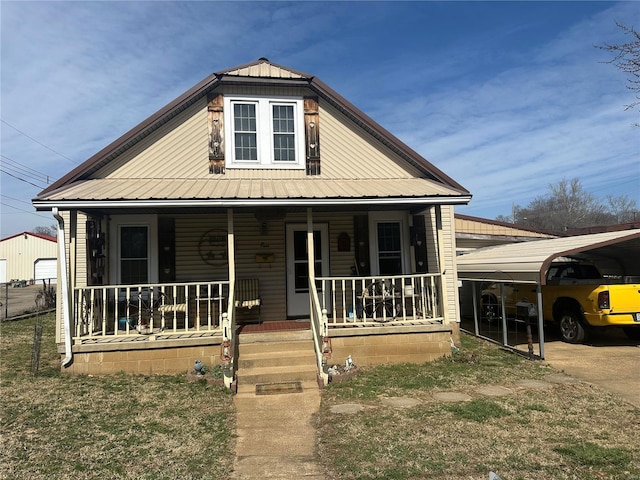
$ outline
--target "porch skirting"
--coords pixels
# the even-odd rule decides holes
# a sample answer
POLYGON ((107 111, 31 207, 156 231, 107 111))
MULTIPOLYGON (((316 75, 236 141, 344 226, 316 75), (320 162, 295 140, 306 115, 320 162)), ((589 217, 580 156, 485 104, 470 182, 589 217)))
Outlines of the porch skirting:
POLYGON ((148 342, 74 346, 73 351, 73 362, 69 367, 61 369, 64 373, 86 375, 107 375, 119 373, 151 375, 156 374, 176 374, 188 372, 192 369, 196 360, 200 360, 206 365, 211 367, 220 363, 220 349, 221 337, 188 341, 176 340, 164 342, 148 342))
POLYGON ((459 325, 455 323, 443 325, 429 325, 422 328, 402 329, 385 328, 375 329, 330 329, 330 335, 332 343, 332 356, 328 363, 333 364, 341 364, 350 355, 357 366, 370 366, 383 364, 404 363, 424 363, 451 354, 451 338, 459 347, 459 325))

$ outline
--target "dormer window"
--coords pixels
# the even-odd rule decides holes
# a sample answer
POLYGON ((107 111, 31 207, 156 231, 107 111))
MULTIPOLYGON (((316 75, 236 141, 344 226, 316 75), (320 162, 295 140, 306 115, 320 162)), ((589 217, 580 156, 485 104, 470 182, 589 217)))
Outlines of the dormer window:
POLYGON ((228 129, 225 136, 227 139, 225 153, 227 168, 282 168, 305 169, 305 159, 304 116, 302 98, 288 98, 224 96, 224 123, 228 129))

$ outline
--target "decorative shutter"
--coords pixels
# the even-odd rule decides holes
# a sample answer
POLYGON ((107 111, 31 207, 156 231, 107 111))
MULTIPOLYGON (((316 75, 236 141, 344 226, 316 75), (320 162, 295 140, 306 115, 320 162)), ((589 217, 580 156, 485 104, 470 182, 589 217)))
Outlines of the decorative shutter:
POLYGON ((427 253, 426 236, 425 219, 424 215, 415 215, 413 218, 413 232, 412 243, 414 247, 415 261, 415 273, 428 273, 427 253))
POLYGON ((306 150, 306 171, 307 175, 320 175, 321 171, 320 164, 319 126, 318 97, 304 97, 305 140, 306 150))
POLYGON ((225 174, 224 144, 223 104, 223 94, 210 94, 208 98, 208 118, 209 140, 209 174, 225 174))
POLYGON ((159 274, 159 279, 160 283, 170 283, 175 281, 176 277, 175 266, 176 262, 175 251, 175 219, 171 217, 159 217, 158 222, 158 232, 159 250, 158 254, 159 274))
POLYGON ((359 276, 369 276, 371 271, 370 266, 369 241, 368 220, 368 215, 356 215, 353 217, 354 237, 354 245, 356 268, 356 274, 359 276))

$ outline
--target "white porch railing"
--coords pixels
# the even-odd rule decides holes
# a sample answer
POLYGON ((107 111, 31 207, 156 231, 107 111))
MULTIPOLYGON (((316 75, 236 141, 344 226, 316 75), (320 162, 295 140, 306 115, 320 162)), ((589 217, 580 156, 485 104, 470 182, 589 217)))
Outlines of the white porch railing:
POLYGON ((321 307, 317 291, 314 285, 310 285, 310 324, 313 336, 314 344, 314 348, 316 355, 318 373, 324 384, 328 384, 327 359, 331 353, 325 341, 328 336, 327 311, 321 307))
POLYGON ((428 320, 428 321, 443 322, 442 289, 442 276, 438 274, 415 274, 411 275, 358 277, 327 277, 317 278, 320 288, 320 307, 327 310, 329 318, 328 327, 352 324, 377 324, 391 322, 397 324, 428 320))
POLYGON ((78 287, 74 289, 73 310, 74 329, 73 334, 75 339, 119 337, 144 334, 180 334, 192 332, 216 332, 222 330, 222 314, 228 310, 229 282, 225 281, 162 284, 149 284, 118 286, 100 286, 78 287))

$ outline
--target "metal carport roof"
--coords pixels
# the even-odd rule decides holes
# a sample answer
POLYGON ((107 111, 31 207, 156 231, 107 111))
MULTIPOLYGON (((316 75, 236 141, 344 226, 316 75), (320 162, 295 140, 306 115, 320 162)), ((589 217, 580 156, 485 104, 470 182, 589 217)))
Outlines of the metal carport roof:
POLYGON ((457 257, 458 276, 462 279, 490 279, 494 280, 545 283, 545 273, 550 263, 558 257, 570 257, 587 259, 602 258, 617 265, 622 275, 640 275, 640 229, 629 230, 541 240, 485 248, 457 257))

